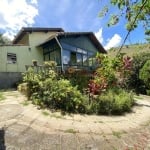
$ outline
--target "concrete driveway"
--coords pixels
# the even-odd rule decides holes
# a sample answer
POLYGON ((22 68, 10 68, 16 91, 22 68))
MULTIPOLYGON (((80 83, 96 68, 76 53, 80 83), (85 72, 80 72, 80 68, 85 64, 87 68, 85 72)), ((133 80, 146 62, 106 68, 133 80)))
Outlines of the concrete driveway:
POLYGON ((63 115, 59 112, 54 113, 48 110, 41 110, 27 101, 25 97, 16 91, 10 91, 8 92, 3 92, 4 97, 3 100, 0 100, 0 150, 65 150, 130 150, 150 150, 150 97, 146 96, 140 96, 137 101, 137 105, 133 109, 133 111, 122 116, 109 116, 79 115, 75 114, 67 115, 63 115))

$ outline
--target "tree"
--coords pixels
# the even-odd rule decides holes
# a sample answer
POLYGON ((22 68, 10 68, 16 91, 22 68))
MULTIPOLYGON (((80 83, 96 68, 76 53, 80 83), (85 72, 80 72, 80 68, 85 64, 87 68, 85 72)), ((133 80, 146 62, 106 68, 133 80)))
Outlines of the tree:
POLYGON ((8 44, 12 43, 11 42, 8 38, 3 36, 4 35, 0 33, 0 45, 8 44))
POLYGON ((118 8, 119 12, 119 13, 111 15, 109 18, 108 26, 116 25, 123 16, 125 18, 127 22, 126 23, 126 28, 128 31, 132 31, 133 30, 141 23, 142 23, 145 30, 146 39, 149 41, 150 41, 150 6, 150 0, 110 0, 110 3, 111 5, 108 4, 104 6, 102 10, 100 11, 99 16, 102 17, 107 15, 110 10, 110 7, 113 6, 118 8))

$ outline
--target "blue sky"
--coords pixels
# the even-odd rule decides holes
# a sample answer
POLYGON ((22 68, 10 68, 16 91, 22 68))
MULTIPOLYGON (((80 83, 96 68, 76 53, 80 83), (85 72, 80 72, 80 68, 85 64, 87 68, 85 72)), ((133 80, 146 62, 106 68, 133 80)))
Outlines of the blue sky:
MULTIPOLYGON (((12 39, 15 34, 19 31, 21 27, 29 27, 27 26, 34 27, 60 27, 67 31, 79 32, 80 31, 90 31, 94 32, 99 40, 106 49, 120 45, 128 32, 125 29, 125 21, 123 18, 118 25, 108 28, 107 25, 108 17, 103 18, 99 18, 98 15, 99 12, 108 1, 109 0, 58 0, 18 0, 0 0, 0 31, 4 33, 4 35, 9 37, 12 39)), ((144 32, 141 26, 131 33, 126 43, 129 44, 140 43, 144 42, 144 32)), ((111 9, 110 13, 114 12, 117 13, 117 9, 111 9)))

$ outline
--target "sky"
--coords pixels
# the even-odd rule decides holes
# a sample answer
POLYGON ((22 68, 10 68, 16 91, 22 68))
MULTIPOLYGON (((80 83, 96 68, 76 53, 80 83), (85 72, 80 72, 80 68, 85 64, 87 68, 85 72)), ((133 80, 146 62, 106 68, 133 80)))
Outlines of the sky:
MULTIPOLYGON (((123 19, 115 26, 111 27, 107 27, 108 18, 113 12, 117 13, 117 9, 110 9, 110 13, 104 18, 99 18, 98 15, 103 6, 110 0, 54 0, 0 0, 0 33, 3 33, 3 35, 13 39, 14 37, 22 27, 58 27, 62 28, 67 32, 93 32, 97 38, 104 47, 107 50, 113 47, 117 47, 121 45, 127 33, 125 26, 125 20, 123 19)), ((141 25, 136 30, 131 32, 125 44, 130 44, 141 43, 145 42, 144 37, 144 31, 141 25)))

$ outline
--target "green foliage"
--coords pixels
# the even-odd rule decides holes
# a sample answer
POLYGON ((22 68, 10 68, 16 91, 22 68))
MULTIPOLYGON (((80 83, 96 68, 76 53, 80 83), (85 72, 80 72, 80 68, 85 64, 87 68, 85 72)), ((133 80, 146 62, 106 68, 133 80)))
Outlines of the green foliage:
POLYGON ((85 111, 84 104, 85 97, 83 96, 79 90, 77 90, 77 87, 72 86, 69 80, 63 79, 57 79, 57 76, 54 70, 49 69, 48 72, 46 69, 45 74, 43 79, 43 72, 36 73, 30 68, 24 75, 23 80, 28 84, 26 84, 29 90, 29 99, 33 101, 33 103, 42 106, 44 106, 55 109, 60 109, 64 111, 71 112, 83 112, 85 111))
POLYGON ((18 85, 18 91, 25 95, 25 96, 30 97, 30 91, 28 86, 27 83, 22 83, 18 85))
POLYGON ((66 133, 70 133, 75 134, 79 132, 80 131, 77 131, 73 129, 68 129, 64 131, 66 133))
POLYGON ((110 19, 107 25, 108 25, 108 27, 112 25, 114 25, 118 23, 119 22, 119 18, 118 15, 111 15, 110 19))
POLYGON ((90 75, 87 71, 83 70, 81 71, 75 71, 74 73, 70 74, 64 74, 63 76, 64 78, 69 80, 73 86, 76 86, 78 90, 80 90, 82 92, 86 91, 85 90, 88 86, 89 81, 91 77, 90 76, 90 75))
MULTIPOLYGON (((110 3, 111 5, 108 4, 102 8, 102 9, 99 14, 99 17, 102 17, 107 16, 108 12, 110 13, 110 9, 111 7, 115 7, 115 12, 116 14, 116 5, 118 9, 117 14, 117 15, 113 13, 111 12, 112 15, 110 16, 108 26, 116 25, 123 16, 126 20, 126 29, 129 31, 133 30, 141 23, 143 23, 143 27, 145 28, 145 35, 150 36, 149 32, 150 28, 149 23, 149 15, 150 1, 148 0, 139 0, 135 1, 129 0, 110 0, 110 3)), ((147 39, 149 39, 148 37, 147 39)))
POLYGON ((130 57, 123 57, 122 53, 113 59, 108 59, 110 58, 106 55, 101 54, 97 54, 97 59, 98 67, 94 75, 93 80, 92 79, 89 83, 89 90, 90 94, 95 95, 101 94, 102 93, 106 90, 107 90, 115 86, 123 88, 127 87, 126 86, 126 80, 131 71, 132 65, 132 61, 130 57))
POLYGON ((44 64, 45 67, 49 68, 54 70, 56 68, 57 64, 55 61, 45 61, 44 64))
POLYGON ((46 116, 49 116, 49 113, 46 111, 42 111, 42 114, 46 116))
POLYGON ((60 110, 64 112, 82 113, 95 114, 120 114, 125 111, 129 111, 132 105, 133 100, 131 94, 125 91, 120 89, 123 85, 122 82, 118 81, 118 77, 116 73, 120 72, 120 78, 124 80, 127 75, 127 73, 130 69, 130 61, 129 57, 124 57, 120 55, 114 59, 109 59, 107 55, 98 54, 96 59, 98 68, 97 68, 96 72, 93 77, 89 84, 89 89, 85 90, 87 86, 88 82, 89 76, 80 75, 75 73, 73 78, 73 74, 69 74, 68 79, 59 77, 55 71, 55 67, 52 66, 46 63, 43 69, 36 73, 33 69, 35 68, 30 68, 23 76, 24 83, 19 86, 20 91, 25 93, 32 102, 37 105, 55 110, 60 110), (115 86, 120 88, 116 90, 111 90, 115 86))
POLYGON ((29 102, 27 101, 23 101, 21 104, 24 106, 28 106, 29 104, 29 102))
POLYGON ((118 138, 120 139, 121 138, 121 134, 123 133, 120 132, 112 131, 112 134, 118 138))
POLYGON ((112 66, 112 62, 108 57, 107 55, 99 54, 97 54, 97 59, 98 67, 94 75, 93 80, 90 81, 89 86, 89 92, 94 95, 96 94, 100 94, 103 91, 112 86, 115 82, 116 81, 115 74, 114 70, 112 66))
POLYGON ((0 94, 0 101, 5 99, 5 97, 1 91, 0 94))
POLYGON ((128 76, 127 83, 129 89, 133 89, 136 93, 139 93, 146 94, 146 91, 147 89, 145 84, 139 77, 140 70, 146 62, 148 60, 150 60, 150 54, 149 52, 145 53, 147 52, 143 53, 140 53, 134 56, 133 57, 133 68, 131 73, 132 74, 128 76))
POLYGON ((102 11, 99 13, 99 17, 102 17, 106 15, 108 11, 108 6, 104 6, 106 7, 103 7, 102 11))
POLYGON ((122 114, 123 112, 130 111, 131 108, 134 102, 133 95, 134 94, 124 91, 126 90, 120 89, 111 89, 101 95, 97 97, 97 113, 100 114, 122 114))
MULTIPOLYGON (((145 84, 150 91, 150 60, 147 60, 143 67, 140 69, 139 77, 145 84)), ((148 94, 148 93, 147 92, 147 94, 148 94)))
POLYGON ((46 92, 45 90, 43 94, 42 92, 42 97, 46 104, 51 104, 52 107, 58 109, 59 109, 70 112, 80 112, 84 111, 84 107, 83 105, 84 101, 84 97, 77 89, 77 87, 73 87, 70 82, 71 81, 65 80, 67 79, 63 79, 56 81, 58 80, 51 80, 49 79, 44 82, 44 87, 46 87, 46 92), (46 100, 45 98, 46 95, 46 100))

